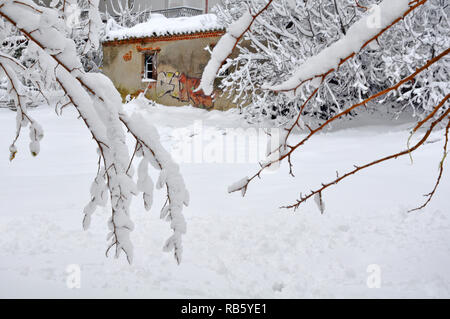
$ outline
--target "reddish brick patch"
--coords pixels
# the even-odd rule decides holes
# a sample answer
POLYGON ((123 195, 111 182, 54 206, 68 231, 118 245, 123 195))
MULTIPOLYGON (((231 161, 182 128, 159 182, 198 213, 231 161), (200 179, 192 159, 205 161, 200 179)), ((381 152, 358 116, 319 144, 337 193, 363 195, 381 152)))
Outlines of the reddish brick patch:
POLYGON ((132 51, 130 51, 123 56, 123 60, 127 62, 131 60, 132 58, 132 51))

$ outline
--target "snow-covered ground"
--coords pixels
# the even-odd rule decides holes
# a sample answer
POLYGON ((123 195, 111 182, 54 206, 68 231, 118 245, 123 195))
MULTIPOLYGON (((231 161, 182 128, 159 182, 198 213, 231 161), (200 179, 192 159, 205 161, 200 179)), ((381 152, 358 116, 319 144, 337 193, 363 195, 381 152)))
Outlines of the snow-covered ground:
MULTIPOLYGON (((94 214, 91 228, 88 232, 81 231, 82 209, 89 199, 89 187, 95 175, 97 158, 94 144, 82 122, 69 110, 59 119, 50 108, 39 108, 31 112, 46 130, 38 158, 32 158, 27 149, 27 132, 22 136, 17 158, 12 162, 8 162, 8 148, 14 134, 15 123, 13 111, 0 109, 0 208, 0 297, 62 297, 215 298, 392 297, 450 297, 450 178, 446 171, 434 200, 422 212, 406 213, 423 201, 422 195, 433 188, 442 151, 441 132, 434 134, 431 141, 414 155, 414 166, 407 157, 372 168, 324 193, 326 212, 321 216, 312 200, 296 212, 280 210, 278 206, 293 202, 298 195, 334 177, 337 169, 342 172, 358 164, 404 148, 411 123, 359 125, 353 121, 348 129, 338 129, 316 136, 294 159, 296 179, 290 178, 284 165, 279 172, 266 175, 251 185, 245 198, 226 192, 227 186, 245 176, 255 172, 257 165, 253 163, 181 163, 181 169, 191 196, 191 205, 184 210, 189 229, 184 238, 184 252, 182 264, 178 267, 172 256, 161 249, 170 232, 167 222, 159 220, 159 209, 164 203, 164 192, 156 192, 153 210, 145 213, 142 202, 136 198, 131 208, 136 227, 131 236, 135 247, 135 263, 130 266, 123 257, 118 260, 105 257, 108 209, 99 210, 94 214), (68 265, 79 265, 81 269, 81 289, 67 289, 68 265), (368 270, 380 269, 380 288, 369 288, 366 281, 374 276, 368 270)), ((243 125, 236 114, 204 111, 188 107, 182 108, 151 107, 145 115, 157 124, 164 144, 175 151, 198 134, 190 131, 195 121, 202 120, 204 147, 210 149, 229 129, 243 125)), ((227 146, 225 153, 240 149, 246 145, 227 146)))

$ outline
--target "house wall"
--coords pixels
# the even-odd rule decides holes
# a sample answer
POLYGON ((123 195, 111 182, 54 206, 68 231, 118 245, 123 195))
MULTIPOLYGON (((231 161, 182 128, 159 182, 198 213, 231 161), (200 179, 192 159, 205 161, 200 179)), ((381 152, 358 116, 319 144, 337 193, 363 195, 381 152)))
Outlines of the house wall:
POLYGON ((220 96, 220 91, 216 89, 214 99, 209 96, 205 96, 202 92, 193 92, 199 84, 203 70, 211 55, 203 48, 217 44, 222 32, 212 32, 208 34, 202 33, 193 35, 175 36, 164 38, 153 38, 107 42, 103 44, 104 54, 103 72, 111 79, 124 99, 128 94, 135 95, 147 89, 147 97, 161 104, 171 106, 192 105, 199 108, 225 110, 235 106, 230 100, 220 96), (143 82, 144 62, 145 53, 151 50, 158 50, 157 57, 157 80, 153 82, 143 82))

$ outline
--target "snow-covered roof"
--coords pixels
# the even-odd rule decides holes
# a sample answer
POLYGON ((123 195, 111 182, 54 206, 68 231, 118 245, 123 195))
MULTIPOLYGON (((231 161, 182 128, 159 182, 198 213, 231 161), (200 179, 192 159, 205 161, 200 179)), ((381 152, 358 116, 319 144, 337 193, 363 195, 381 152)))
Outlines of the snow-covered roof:
POLYGON ((190 17, 168 18, 161 14, 151 14, 150 19, 146 22, 138 24, 130 28, 123 28, 117 25, 109 27, 103 40, 104 42, 118 40, 123 40, 135 38, 153 37, 157 37, 206 32, 225 30, 224 26, 219 23, 216 14, 204 14, 190 17))

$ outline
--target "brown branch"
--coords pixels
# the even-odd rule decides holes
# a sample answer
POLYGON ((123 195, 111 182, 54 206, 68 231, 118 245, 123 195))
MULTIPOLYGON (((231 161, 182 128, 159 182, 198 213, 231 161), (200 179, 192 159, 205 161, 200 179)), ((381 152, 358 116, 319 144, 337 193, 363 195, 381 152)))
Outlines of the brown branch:
POLYGON ((127 175, 130 169, 137 152, 139 148, 139 144, 140 145, 138 141, 136 141, 136 143, 134 151, 128 166, 126 172, 127 175))
MULTIPOLYGON (((17 23, 8 16, 2 12, 0 11, 0 16, 4 18, 10 23, 14 26, 30 40, 34 42, 37 45, 45 52, 45 48, 40 41, 35 38, 31 33, 22 28, 17 27, 17 23)), ((97 96, 92 88, 86 84, 79 77, 75 77, 85 89, 87 89, 90 93, 98 98, 102 101, 104 101, 102 97, 97 96)), ((73 70, 72 70, 65 65, 57 56, 58 54, 54 55, 50 54, 48 55, 53 58, 57 64, 64 68, 67 72, 72 73, 73 70)), ((0 9, 5 5, 3 3, 1 6, 0 4, 0 9)))
MULTIPOLYGON (((301 204, 305 202, 310 198, 317 194, 322 193, 326 189, 332 186, 337 184, 344 179, 358 172, 367 168, 381 163, 392 159, 396 159, 402 156, 407 155, 415 151, 426 142, 429 137, 431 133, 438 123, 442 122, 450 113, 450 109, 449 109, 444 113, 436 120, 432 123, 420 141, 415 144, 412 148, 409 148, 401 152, 390 155, 361 166, 355 166, 355 169, 328 183, 322 185, 322 187, 314 191, 312 191, 306 196, 301 197, 295 204, 290 205, 281 207, 287 209, 292 209, 296 210, 301 204)), ((444 103, 450 98, 450 94, 443 99, 444 103)))
POLYGON ((13 0, 13 3, 21 5, 33 10, 36 12, 40 13, 41 14, 44 12, 40 10, 29 4, 25 3, 24 2, 15 0, 14 2, 13 0))
MULTIPOLYGON (((106 141, 102 141, 100 137, 97 137, 89 124, 88 120, 84 115, 80 109, 80 107, 75 101, 58 77, 59 76, 55 76, 57 82, 63 90, 68 98, 79 114, 79 116, 84 122, 97 144, 106 169, 107 168, 106 158, 104 154, 105 147, 109 149, 109 147, 106 141)), ((102 101, 104 101, 102 97, 96 94, 95 90, 90 87, 78 76, 72 74, 72 70, 59 59, 58 56, 61 52, 57 54, 47 54, 56 61, 55 73, 57 67, 60 66, 66 71, 88 91, 88 93, 102 101)), ((18 27, 16 22, 6 14, 0 10, 0 15, 2 17, 14 26, 30 40, 34 42, 45 53, 46 47, 28 31, 23 28, 18 27)), ((111 247, 118 244, 117 227, 114 222, 114 216, 117 210, 112 206, 112 216, 111 221, 113 228, 112 233, 115 238, 111 247)), ((111 204, 113 201, 113 196, 112 189, 110 182, 111 178, 107 169, 106 171, 107 179, 107 184, 110 192, 111 204)), ((119 190, 120 198, 125 198, 119 184, 119 190)), ((124 249, 122 249, 127 256, 128 261, 130 262, 130 257, 124 249)), ((116 246, 116 256, 118 256, 118 246, 116 246)), ((43 13, 36 9, 35 11, 41 14, 43 13)), ((0 4, 0 9, 4 6, 4 4, 0 4)))
MULTIPOLYGON (((110 178, 109 168, 115 164, 113 163, 107 170, 106 167, 107 167, 106 158, 104 154, 104 147, 109 148, 109 146, 102 141, 96 137, 87 120, 83 115, 78 106, 74 101, 70 94, 64 86, 62 82, 57 78, 56 79, 57 82, 63 90, 70 101, 72 103, 79 114, 79 116, 83 121, 90 132, 94 140, 97 144, 105 167, 105 172, 107 179, 107 184, 109 189, 111 204, 113 201, 113 196, 110 183, 111 177, 110 178)), ((113 246, 118 244, 117 227, 114 221, 114 217, 111 217, 111 223, 113 228, 112 233, 115 239, 113 243, 107 248, 106 255, 108 256, 109 251, 113 246)), ((127 259, 130 263, 130 257, 124 249, 122 249, 127 257, 127 259)), ((116 214, 116 209, 112 206, 112 215, 116 214)), ((116 250, 116 256, 119 254, 116 250)), ((121 188, 119 193, 122 193, 121 188)))
MULTIPOLYGON (((131 130, 126 118, 127 117, 121 116, 120 115, 120 120, 124 125, 130 133, 141 146, 145 146, 151 153, 156 162, 162 172, 164 168, 162 163, 156 155, 155 151, 144 141, 137 136, 136 133, 131 130)), ((172 200, 170 196, 170 187, 168 183, 166 181, 165 186, 166 186, 167 198, 165 203, 162 209, 164 209, 167 204, 168 203, 172 203, 172 200)), ((175 257, 177 261, 178 264, 180 264, 180 259, 177 255, 175 249, 175 257)), ((169 210, 169 215, 171 215, 171 213, 169 210)))
MULTIPOLYGON (((311 81, 317 78, 321 78, 321 81, 317 88, 310 95, 300 109, 297 117, 295 121, 292 126, 288 129, 288 133, 286 135, 284 143, 286 144, 288 139, 291 134, 293 130, 298 124, 304 110, 309 101, 316 95, 320 86, 325 80, 327 76, 336 70, 333 68, 322 74, 318 75, 302 81, 299 85, 294 88, 294 92, 301 86, 307 82, 311 81)), ((375 36, 365 43, 364 44, 359 51, 363 49, 371 42, 378 39, 381 35, 394 25, 400 21, 417 7, 425 3, 428 0, 415 0, 410 3, 410 5, 416 3, 415 6, 411 7, 404 15, 393 22, 392 24, 381 31, 375 36)), ((341 60, 339 64, 337 69, 347 61, 355 56, 356 54, 354 51, 352 54, 341 60)), ((287 92, 293 90, 291 89, 289 90, 281 90, 275 92, 287 92)), ((273 152, 280 151, 281 147, 268 154, 271 156, 273 152)), ((308 127, 310 132, 314 134, 312 129, 308 127)), ((357 0, 355 0, 356 4, 360 6, 357 0)))
POLYGON ((427 122, 432 118, 433 118, 438 111, 439 110, 444 106, 446 101, 444 100, 442 100, 438 105, 438 106, 434 108, 432 112, 416 125, 412 132, 414 133, 427 122))
POLYGON ((28 116, 24 110, 23 105, 22 107, 21 97, 23 97, 23 95, 19 94, 18 89, 16 88, 11 76, 2 63, 0 63, 0 66, 4 72, 8 79, 11 85, 11 87, 17 97, 18 106, 21 111, 22 116, 28 119, 29 122, 30 120, 30 123, 33 123, 33 120, 28 116))
POLYGON ((248 187, 248 184, 261 174, 265 169, 281 161, 290 156, 297 149, 308 141, 312 136, 321 131, 327 126, 334 121, 349 113, 353 110, 368 103, 369 102, 390 92, 396 90, 404 84, 412 80, 419 74, 441 59, 445 56, 450 53, 450 47, 440 54, 430 60, 423 66, 415 70, 416 71, 393 86, 377 93, 371 96, 365 100, 352 106, 329 119, 315 129, 311 129, 309 126, 310 133, 304 138, 294 146, 289 146, 290 150, 282 155, 278 159, 268 162, 265 166, 261 167, 259 171, 247 180, 247 183, 240 188, 234 191, 239 191, 243 189, 248 187))
MULTIPOLYGON (((33 125, 34 121, 25 111, 21 100, 23 96, 19 93, 10 74, 9 73, 2 63, 0 63, 0 66, 4 72, 8 79, 11 85, 11 87, 17 97, 17 107, 20 109, 21 119, 25 118, 33 125)), ((22 127, 20 124, 17 129, 15 138, 14 139, 11 145, 14 146, 20 136, 22 127)), ((14 152, 11 152, 10 159, 11 162, 14 159, 17 152, 18 151, 14 152)))
POLYGON ((440 162, 439 167, 439 173, 433 190, 429 193, 424 196, 428 197, 425 203, 422 205, 416 208, 409 211, 410 212, 417 211, 422 209, 426 207, 431 201, 440 183, 443 174, 444 168, 444 163, 447 157, 448 153, 447 149, 448 147, 449 138, 450 122, 450 117, 445 132, 445 140, 443 150, 443 156, 440 162))
POLYGON ((237 38, 230 34, 231 33, 226 33, 228 34, 235 39, 230 54, 227 55, 219 64, 219 68, 215 70, 216 75, 222 65, 224 64, 227 59, 231 57, 234 51, 239 43, 242 39, 245 34, 246 33, 250 30, 252 26, 255 21, 263 12, 267 10, 273 1, 274 0, 269 0, 265 6, 254 15, 251 14, 250 9, 249 10, 250 14, 252 15, 252 19, 247 27, 237 38))
MULTIPOLYGON (((364 43, 358 51, 359 52, 353 52, 345 58, 341 59, 337 67, 337 69, 350 59, 354 57, 358 53, 369 45, 373 41, 378 41, 379 37, 380 37, 388 30, 403 19, 421 5, 425 4, 429 0, 416 0, 411 2, 408 10, 400 17, 396 19, 389 25, 380 31, 380 32, 364 43)), ((297 89, 305 83, 313 80, 317 78, 322 78, 327 75, 337 70, 333 68, 326 72, 321 74, 316 75, 302 81, 296 86, 289 89, 275 90, 275 92, 288 92, 292 91, 296 92, 297 89)))
MULTIPOLYGON (((88 30, 88 36, 83 49, 82 52, 83 54, 85 51, 88 46, 88 45, 92 45, 91 34, 92 21, 89 18, 88 27, 89 25, 88 30)), ((89 3, 92 7, 92 4, 89 0, 89 3)))
MULTIPOLYGON (((22 65, 22 64, 12 57, 5 54, 0 54, 0 58, 6 59, 9 60, 20 68, 24 71, 26 70, 26 67, 22 65)), ((49 106, 50 104, 49 100, 44 94, 40 84, 38 81, 31 80, 32 83, 39 92, 39 93, 46 101, 49 106)), ((30 67, 31 68, 33 68, 36 63, 35 61, 30 67)))
MULTIPOLYGON (((299 121, 301 117, 306 106, 309 102, 317 93, 319 89, 320 84, 310 95, 303 104, 300 109, 297 117, 295 121, 292 126, 288 129, 288 132, 285 139, 285 143, 287 143, 287 140, 291 134, 293 130, 299 123, 299 121)), ((322 84, 328 74, 332 72, 331 70, 322 77, 321 84, 322 84)))
MULTIPOLYGON (((273 1, 274 0, 269 0, 267 4, 259 11, 254 15, 252 15, 252 20, 249 25, 241 34, 236 40, 233 47, 232 51, 234 51, 234 50, 246 32, 248 32, 251 28, 256 19, 265 11, 267 10, 273 1)), ((231 54, 227 57, 227 58, 231 56, 231 54)), ((223 63, 226 59, 223 61, 222 61, 223 63)))
POLYGON ((366 11, 369 10, 367 7, 361 5, 358 0, 355 0, 356 7, 363 9, 366 11))

